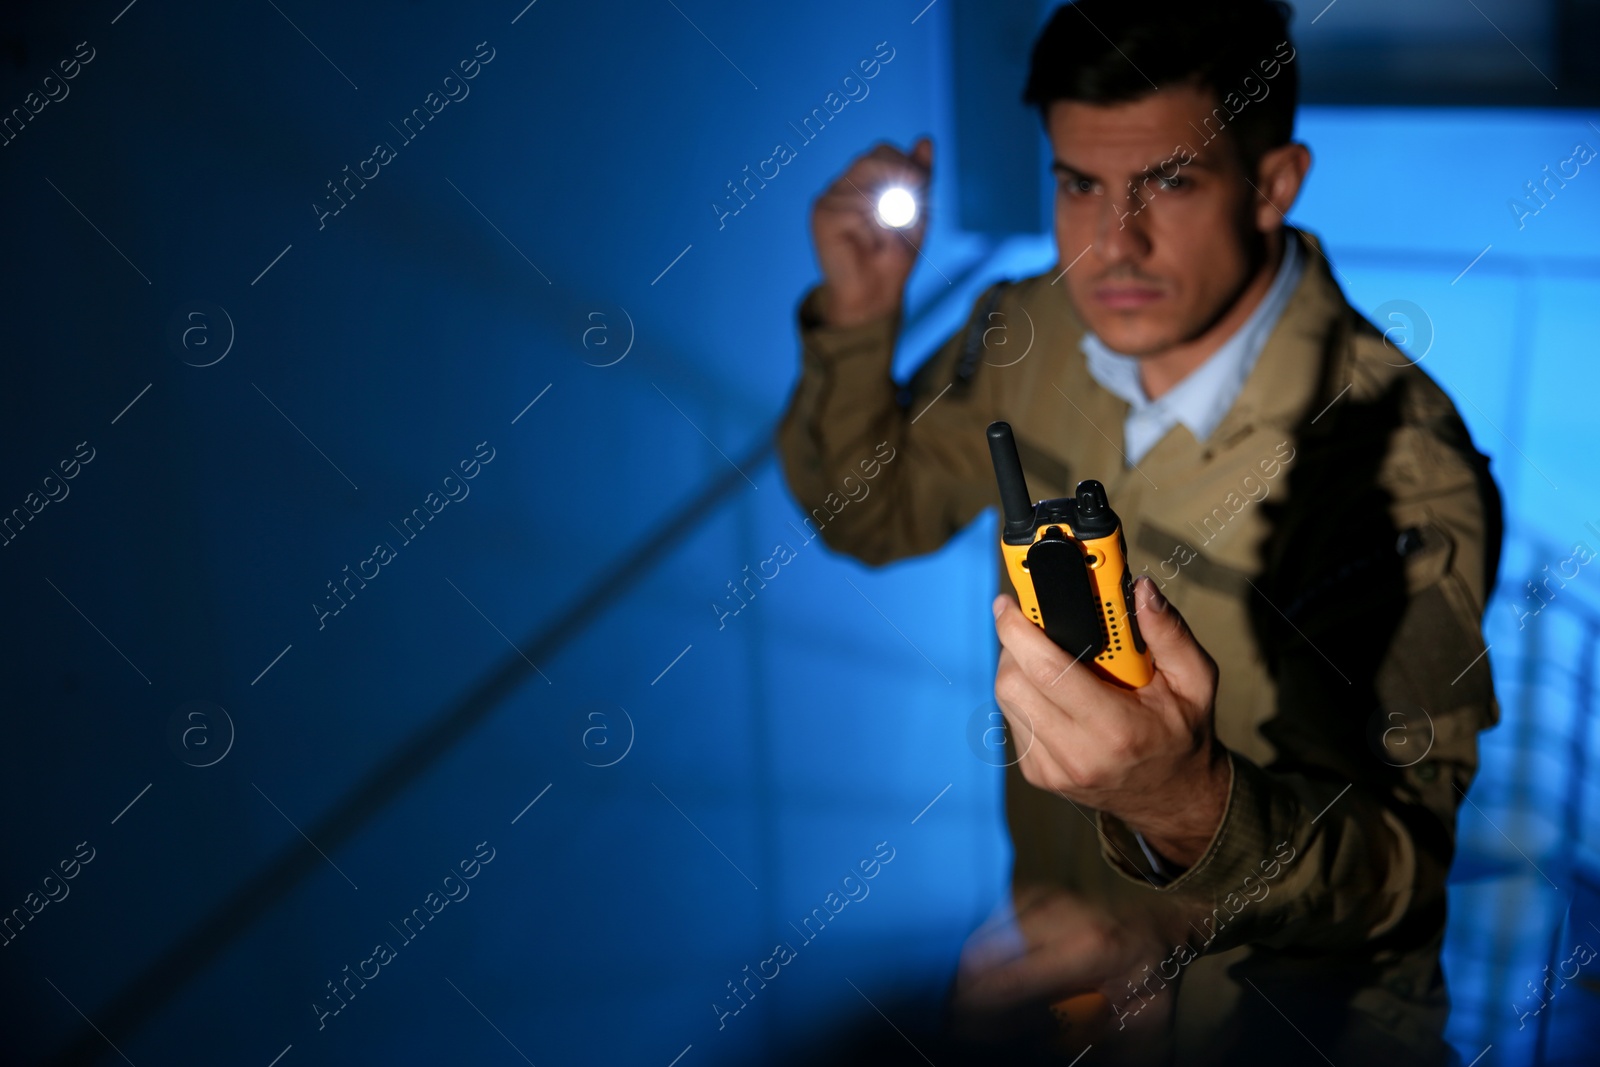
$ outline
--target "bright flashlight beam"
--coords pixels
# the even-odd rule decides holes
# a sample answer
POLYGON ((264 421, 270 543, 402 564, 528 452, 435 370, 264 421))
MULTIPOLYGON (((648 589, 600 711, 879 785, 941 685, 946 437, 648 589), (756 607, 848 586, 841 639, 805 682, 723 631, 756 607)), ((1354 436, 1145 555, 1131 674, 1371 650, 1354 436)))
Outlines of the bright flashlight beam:
POLYGON ((877 203, 877 217, 883 225, 893 228, 902 229, 911 225, 917 217, 918 205, 916 197, 906 188, 897 186, 886 189, 880 196, 877 203))

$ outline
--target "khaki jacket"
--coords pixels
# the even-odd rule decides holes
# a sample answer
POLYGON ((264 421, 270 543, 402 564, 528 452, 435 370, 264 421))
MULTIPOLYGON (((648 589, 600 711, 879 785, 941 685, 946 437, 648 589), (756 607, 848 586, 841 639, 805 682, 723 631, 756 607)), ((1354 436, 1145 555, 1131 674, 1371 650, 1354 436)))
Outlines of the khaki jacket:
MULTIPOLYGON (((1476 733, 1499 720, 1480 624, 1500 556, 1500 496, 1450 399, 1346 301, 1314 236, 1293 229, 1307 266, 1236 402, 1208 441, 1198 442, 1180 423, 1131 468, 1120 451, 1127 404, 1092 380, 1078 344, 1085 331, 1051 271, 993 290, 995 318, 981 309, 898 391, 890 375, 897 320, 840 329, 818 324, 814 289, 801 305, 802 372, 777 435, 789 486, 834 549, 874 565, 934 551, 999 499, 984 430, 996 418, 1013 425, 1032 497, 1070 496, 1077 479, 1099 478, 1124 524, 1132 570, 1154 577, 1220 667, 1215 729, 1231 753, 1232 787, 1225 819, 1203 859, 1161 886, 1125 826, 1028 784, 1014 765, 1006 771, 1006 813, 1014 848, 1013 886, 1042 883, 1125 906, 1158 906, 1178 897, 1201 904, 1191 962, 1157 967, 1177 988, 1146 982, 1142 990, 1173 998, 1172 1045, 1179 1062, 1237 1062, 1248 1049, 1293 1048, 1286 1018, 1327 1055, 1447 1063, 1442 1031, 1448 1004, 1438 960, 1458 806, 1478 767, 1476 733), (896 450, 868 495, 843 508, 838 495, 883 441, 896 450), (1005 326, 1006 346, 981 344, 993 324, 1005 326)), ((1010 588, 997 550, 999 586, 1010 588)))

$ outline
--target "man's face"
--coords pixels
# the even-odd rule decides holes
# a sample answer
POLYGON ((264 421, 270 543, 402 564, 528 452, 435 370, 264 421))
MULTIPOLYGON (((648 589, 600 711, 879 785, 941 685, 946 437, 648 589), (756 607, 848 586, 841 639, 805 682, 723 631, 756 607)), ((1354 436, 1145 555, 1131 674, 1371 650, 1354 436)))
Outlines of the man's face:
POLYGON ((1260 266, 1260 234, 1256 225, 1255 192, 1235 150, 1231 129, 1205 144, 1204 122, 1215 103, 1209 90, 1174 85, 1131 103, 1104 106, 1057 100, 1048 109, 1048 125, 1057 179, 1055 231, 1067 292, 1082 321, 1114 351, 1150 356, 1197 337, 1229 309, 1260 266))

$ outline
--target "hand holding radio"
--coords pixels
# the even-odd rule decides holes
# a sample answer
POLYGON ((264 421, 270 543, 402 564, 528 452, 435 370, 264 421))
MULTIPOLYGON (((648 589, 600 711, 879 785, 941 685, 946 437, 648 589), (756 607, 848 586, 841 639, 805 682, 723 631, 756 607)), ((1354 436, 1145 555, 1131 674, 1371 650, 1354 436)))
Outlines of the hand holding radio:
POLYGON ((988 429, 1006 520, 1002 548, 1019 600, 1003 594, 994 601, 996 628, 1002 647, 994 692, 1020 754, 1019 768, 1028 782, 1119 818, 1176 867, 1187 868, 1200 859, 1221 822, 1232 781, 1227 751, 1214 734, 1217 666, 1149 578, 1130 580, 1120 526, 1098 482, 1079 483, 1077 500, 1047 500, 1030 507, 1009 425, 997 422, 988 429))

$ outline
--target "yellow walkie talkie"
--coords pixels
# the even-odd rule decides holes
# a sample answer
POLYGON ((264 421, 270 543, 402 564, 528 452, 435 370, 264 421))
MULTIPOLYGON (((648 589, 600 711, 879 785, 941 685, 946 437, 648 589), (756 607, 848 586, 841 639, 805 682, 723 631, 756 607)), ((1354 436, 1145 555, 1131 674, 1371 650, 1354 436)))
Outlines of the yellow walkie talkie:
MULTIPOLYGON (((1077 661, 1086 662, 1098 676, 1126 688, 1141 688, 1153 679, 1153 661, 1138 627, 1124 534, 1118 517, 1109 505, 1103 484, 1095 480, 1079 481, 1075 497, 1031 501, 1010 424, 996 420, 986 429, 1003 509, 1002 553, 1023 614, 1077 661)), ((1097 1041, 1105 1034, 1114 1011, 1109 998, 1098 992, 1083 992, 1052 1003, 1049 1008, 1061 1025, 1064 1040, 1097 1041)))
POLYGON ((1098 676, 1127 688, 1141 688, 1153 679, 1152 659, 1138 628, 1125 540, 1119 519, 1109 505, 1103 485, 1096 480, 1079 481, 1075 498, 1054 498, 1031 503, 1011 427, 1004 421, 990 423, 987 434, 999 489, 1003 515, 1002 553, 1023 614, 1077 661, 1087 662, 1098 676))

